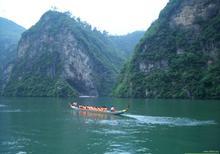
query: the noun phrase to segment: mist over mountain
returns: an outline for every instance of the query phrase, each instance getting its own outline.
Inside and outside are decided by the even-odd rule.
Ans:
[[[116,47],[120,50],[122,55],[126,58],[130,56],[133,52],[135,47],[140,40],[144,35],[145,32],[143,31],[137,31],[124,35],[114,36],[110,36],[111,41],[113,42]]]

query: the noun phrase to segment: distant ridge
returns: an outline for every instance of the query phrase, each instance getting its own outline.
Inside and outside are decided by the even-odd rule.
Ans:
[[[0,39],[8,39],[18,41],[20,39],[21,35],[25,30],[25,28],[8,19],[1,17],[0,18]]]
[[[7,77],[6,77],[10,71],[11,67],[11,63],[15,60],[17,52],[16,54],[16,52],[17,44],[21,36],[21,35],[25,30],[26,29],[17,24],[12,21],[5,18],[0,17],[0,93],[1,95],[2,89],[5,85],[5,81]]]

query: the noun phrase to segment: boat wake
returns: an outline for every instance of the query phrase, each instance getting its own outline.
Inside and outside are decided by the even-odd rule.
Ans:
[[[135,120],[137,124],[152,125],[160,125],[177,126],[195,126],[208,125],[212,125],[217,123],[213,120],[199,120],[187,118],[177,117],[168,117],[152,116],[134,115],[128,114],[124,114],[123,116],[131,118]]]
[[[14,109],[12,110],[0,110],[0,113],[4,113],[17,112],[23,112],[19,109]]]

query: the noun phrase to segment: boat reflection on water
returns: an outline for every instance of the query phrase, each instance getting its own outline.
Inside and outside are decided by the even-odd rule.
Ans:
[[[75,116],[79,116],[77,117],[86,119],[99,120],[111,120],[115,119],[115,115],[108,114],[95,112],[83,111],[75,111],[73,110],[74,117]]]

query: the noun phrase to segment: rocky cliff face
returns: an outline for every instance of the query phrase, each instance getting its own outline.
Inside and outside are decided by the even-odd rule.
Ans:
[[[171,0],[161,12],[158,20],[154,22],[145,34],[144,38],[139,43],[135,51],[135,54],[132,59],[123,70],[119,79],[119,83],[114,91],[114,95],[125,97],[145,97],[180,98],[220,98],[220,85],[219,81],[220,73],[218,69],[220,69],[219,61],[220,41],[219,37],[220,19],[220,2],[217,0]]]
[[[110,42],[107,36],[96,30],[92,30],[90,25],[82,22],[78,19],[71,18],[68,13],[62,13],[54,11],[47,11],[41,18],[39,22],[23,34],[18,46],[16,66],[13,68],[11,76],[7,85],[4,90],[4,95],[27,96],[64,96],[87,95],[91,95],[95,96],[102,95],[107,95],[111,89],[116,77],[117,72],[123,61],[117,54],[117,51]]]

